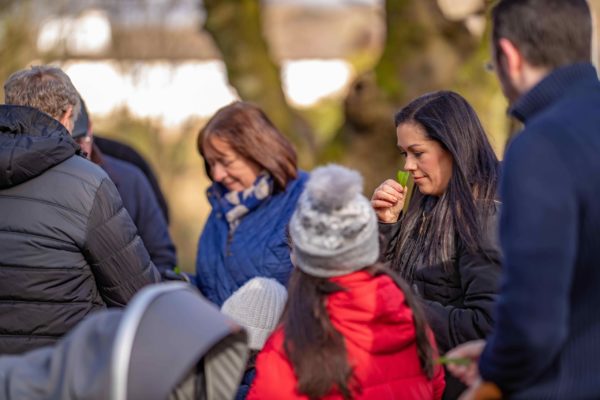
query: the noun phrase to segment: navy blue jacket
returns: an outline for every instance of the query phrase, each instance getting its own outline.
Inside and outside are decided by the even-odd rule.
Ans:
[[[157,178],[152,168],[144,158],[132,147],[124,143],[105,137],[101,137],[94,133],[94,144],[100,149],[102,153],[134,165],[139,168],[147,179],[156,197],[166,222],[169,226],[169,211],[167,202],[161,189]]]
[[[500,225],[501,245],[505,261],[505,274],[497,309],[496,327],[480,360],[480,371],[483,379],[495,382],[508,397],[527,399],[600,399],[600,196],[600,86],[595,69],[590,64],[582,63],[556,69],[515,104],[511,112],[526,124],[526,128],[511,144],[506,154],[501,187],[503,206]]]
[[[100,160],[100,165],[106,172],[114,183],[122,199],[124,207],[130,215],[138,230],[140,236],[153,262],[161,273],[168,269],[173,269],[176,264],[176,258],[175,247],[169,234],[168,227],[154,193],[146,177],[137,167],[127,162],[102,154]],[[94,152],[98,151],[95,147]]]
[[[203,295],[219,306],[236,290],[253,277],[262,276],[276,279],[286,287],[292,267],[287,236],[287,226],[309,174],[304,172],[299,172],[298,178],[288,183],[285,191],[277,193],[265,200],[256,208],[243,217],[233,235],[229,235],[229,227],[216,198],[208,196],[212,209],[199,240],[196,264],[196,282]]]

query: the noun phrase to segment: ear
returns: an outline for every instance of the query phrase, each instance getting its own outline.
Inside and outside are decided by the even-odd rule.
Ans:
[[[60,117],[59,122],[71,133],[73,129],[73,123],[72,119],[73,113],[73,106],[69,105],[66,110],[62,117]]]
[[[524,60],[522,55],[518,48],[509,40],[505,38],[499,38],[498,45],[500,50],[504,56],[504,59],[506,63],[506,71],[508,72],[509,76],[513,78],[519,75],[523,66],[523,62]],[[502,62],[502,57],[500,57],[500,62]]]

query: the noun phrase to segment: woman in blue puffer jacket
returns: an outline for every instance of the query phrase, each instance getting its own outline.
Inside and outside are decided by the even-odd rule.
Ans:
[[[296,153],[292,145],[275,127],[262,110],[250,103],[236,102],[220,109],[200,132],[198,139],[198,149],[204,160],[207,173],[213,182],[206,192],[212,209],[199,240],[196,263],[196,283],[203,295],[219,306],[235,291],[251,278],[259,276],[274,278],[286,286],[292,267],[287,236],[287,226],[308,176],[305,172],[298,171]]]

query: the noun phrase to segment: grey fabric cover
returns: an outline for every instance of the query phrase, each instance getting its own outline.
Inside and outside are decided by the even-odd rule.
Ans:
[[[205,357],[204,365],[206,385],[206,400],[233,399],[238,390],[246,364],[248,352],[246,341],[246,336],[243,331],[239,331],[227,337],[211,349]]]
[[[133,400],[200,399],[219,400],[233,399],[245,366],[248,352],[245,332],[200,295],[196,290],[184,284],[170,283],[147,287],[140,292],[125,310],[106,310],[92,314],[55,345],[34,350],[23,355],[0,357],[0,400],[41,400],[50,399],[73,400],[98,400],[111,399],[114,387],[115,353],[121,354],[120,329],[139,313],[141,318],[129,333],[134,333],[133,347],[126,355],[129,362],[127,375],[117,377],[127,385],[125,398]],[[153,290],[157,294],[135,311],[137,301]]]
[[[74,330],[55,345],[34,350],[22,355],[0,357],[0,400],[15,400],[22,399],[37,400],[48,399],[75,400],[105,400],[110,398],[110,370],[111,352],[116,330],[124,313],[120,310],[107,310],[94,314],[84,321]]]
[[[159,282],[160,277],[140,239],[115,187],[102,169],[77,154],[79,148],[62,125],[44,113],[30,107],[2,105],[0,109],[0,354],[15,354],[53,343],[90,313],[108,306],[124,306],[140,288],[149,283]]]
[[[130,354],[129,371],[127,375],[127,399],[166,399],[190,369],[194,368],[203,355],[207,354],[204,365],[207,383],[206,391],[207,399],[222,399],[233,398],[240,382],[247,358],[247,333],[232,320],[220,313],[219,309],[200,295],[197,289],[187,284],[174,282],[146,288],[134,300],[127,311],[125,320],[134,317],[136,303],[143,298],[144,292],[153,294],[146,307],[137,329]],[[121,342],[116,342],[116,350],[119,354],[126,349],[126,345],[121,350]],[[160,376],[160,379],[148,379],[148,376]]]

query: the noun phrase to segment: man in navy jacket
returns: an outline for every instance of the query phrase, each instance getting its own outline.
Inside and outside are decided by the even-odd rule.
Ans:
[[[589,8],[585,0],[501,0],[493,10],[493,44],[495,67],[504,92],[511,103],[511,114],[526,124],[525,129],[509,146],[505,158],[501,190],[503,205],[500,227],[501,244],[504,255],[504,280],[498,305],[495,331],[486,341],[467,344],[452,351],[449,356],[467,356],[480,361],[468,367],[453,366],[449,369],[474,387],[467,397],[484,387],[496,387],[503,397],[530,399],[600,399],[600,312],[600,134],[600,86],[596,71],[590,62],[592,24]]]

